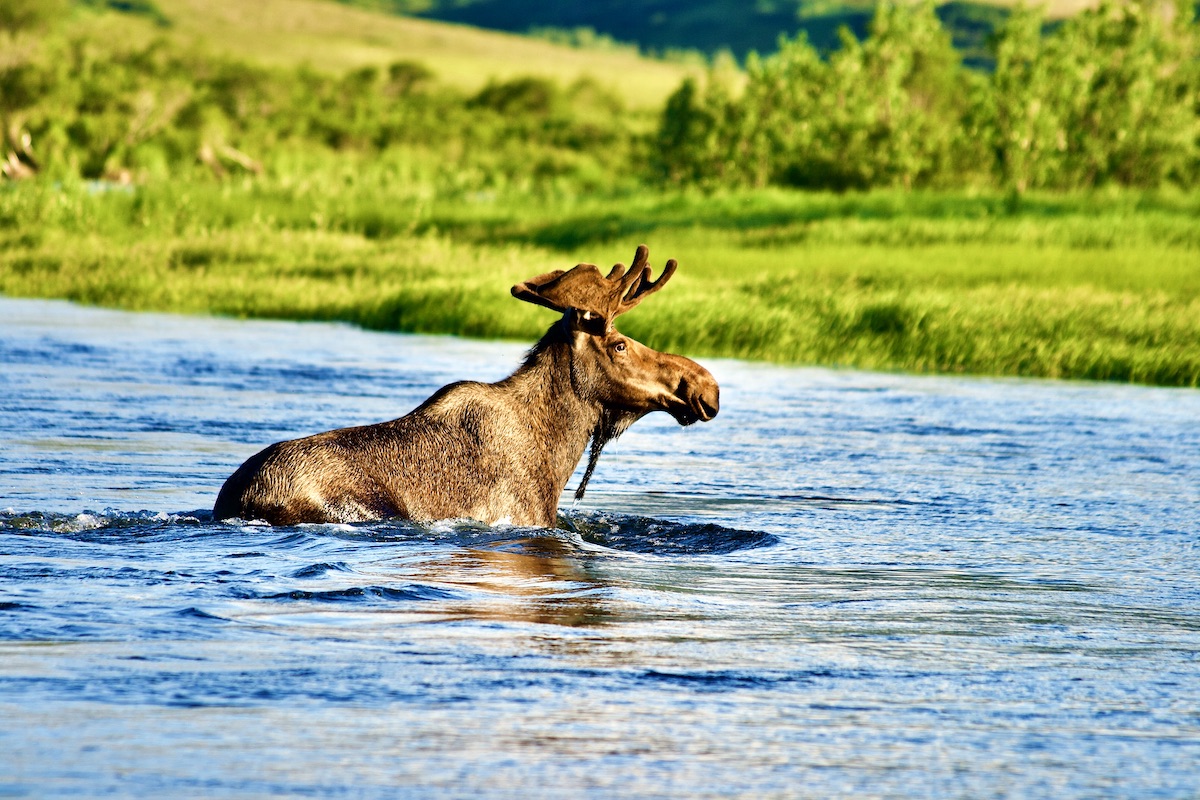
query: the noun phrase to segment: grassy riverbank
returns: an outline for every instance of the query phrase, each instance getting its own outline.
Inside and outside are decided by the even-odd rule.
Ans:
[[[373,328],[533,339],[551,322],[549,312],[511,299],[508,286],[531,275],[583,261],[627,263],[639,241],[650,244],[654,265],[676,257],[682,266],[670,289],[622,320],[622,329],[656,347],[701,355],[916,371],[1102,379],[1186,386],[1200,386],[1200,195],[1025,196],[1018,205],[999,195],[880,192],[845,195],[761,191],[724,195],[631,193],[592,198],[491,194],[434,195],[393,164],[349,163],[339,173],[291,171],[236,182],[194,181],[146,185],[130,191],[85,184],[8,186],[0,190],[0,292],[16,296],[56,297],[130,309],[298,319],[343,320]]]

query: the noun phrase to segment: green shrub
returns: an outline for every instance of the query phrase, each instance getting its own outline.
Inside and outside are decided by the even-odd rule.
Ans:
[[[673,184],[724,187],[773,185],[840,190],[886,187],[997,186],[1021,193],[1033,188],[1080,189],[1113,184],[1138,187],[1193,186],[1200,172],[1200,39],[1192,7],[1182,3],[1173,11],[1152,0],[1106,1],[1099,8],[1080,13],[1048,33],[1041,13],[1018,8],[1000,28],[991,46],[996,69],[984,74],[963,67],[930,1],[913,5],[885,2],[878,5],[866,39],[860,41],[844,30],[841,47],[824,58],[802,37],[782,40],[776,54],[747,61],[745,91],[736,97],[717,81],[686,80],[663,108],[658,134],[657,178]]]

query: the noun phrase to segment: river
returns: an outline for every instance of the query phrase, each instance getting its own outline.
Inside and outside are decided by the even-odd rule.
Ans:
[[[277,439],[398,417],[453,379],[498,380],[516,367],[525,345],[367,332],[349,326],[133,314],[52,301],[0,299],[0,797],[1003,797],[1200,797],[1200,391],[1106,384],[896,375],[701,359],[722,385],[722,412],[713,422],[680,429],[665,413],[649,416],[607,448],[583,502],[564,497],[558,531],[459,523],[271,526],[213,522],[209,510],[222,481],[248,456]]]

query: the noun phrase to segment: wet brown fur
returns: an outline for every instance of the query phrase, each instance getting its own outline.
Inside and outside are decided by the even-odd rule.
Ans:
[[[559,498],[591,439],[595,457],[606,442],[651,410],[667,410],[682,424],[711,419],[718,412],[718,384],[703,367],[681,356],[659,353],[615,331],[609,318],[598,331],[594,317],[571,308],[542,338],[512,375],[496,383],[459,382],[444,387],[406,416],[379,424],[341,429],[274,444],[247,460],[224,484],[213,507],[216,519],[239,518],[286,525],[308,522],[351,522],[398,516],[420,521],[458,518],[546,527],[555,525]]]

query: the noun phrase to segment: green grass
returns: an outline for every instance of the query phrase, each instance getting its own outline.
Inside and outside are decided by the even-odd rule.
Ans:
[[[1017,207],[1004,196],[891,192],[850,195],[761,192],[725,195],[635,193],[604,198],[434,193],[412,173],[398,181],[395,163],[342,163],[339,169],[221,184],[205,180],[99,193],[85,185],[27,184],[0,188],[0,293],[18,296],[56,297],[126,309],[296,319],[344,320],[373,328],[533,340],[550,324],[550,312],[512,299],[507,289],[520,279],[582,261],[628,263],[638,242],[649,243],[655,266],[677,257],[681,269],[668,289],[621,320],[621,329],[652,346],[702,356],[729,356],[797,364],[825,364],[889,370],[1102,379],[1182,386],[1200,386],[1200,197],[1194,194],[1025,197]]]

